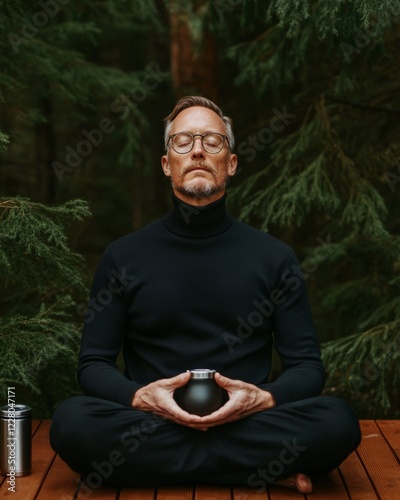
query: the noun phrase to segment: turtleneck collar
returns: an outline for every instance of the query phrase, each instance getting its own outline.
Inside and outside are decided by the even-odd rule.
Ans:
[[[200,207],[188,204],[179,199],[173,192],[172,194],[173,210],[164,217],[163,221],[168,230],[181,236],[197,238],[213,236],[223,232],[230,227],[232,218],[227,214],[225,207],[225,203],[227,195],[226,193],[218,200],[207,205]]]

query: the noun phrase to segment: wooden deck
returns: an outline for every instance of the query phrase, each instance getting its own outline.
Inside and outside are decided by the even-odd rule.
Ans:
[[[339,468],[325,477],[315,480],[313,493],[309,495],[302,495],[291,489],[276,485],[261,494],[249,487],[172,487],[146,488],[121,488],[103,487],[90,489],[81,483],[80,477],[75,473],[54,453],[49,444],[48,433],[50,420],[39,421],[35,420],[33,427],[32,473],[28,476],[16,478],[16,493],[8,491],[8,484],[5,477],[0,476],[0,499],[7,498],[18,500],[81,500],[85,499],[98,500],[264,500],[308,499],[313,500],[325,499],[336,500],[348,499],[355,500],[400,500],[400,420],[366,420],[361,422],[363,437],[361,445]]]

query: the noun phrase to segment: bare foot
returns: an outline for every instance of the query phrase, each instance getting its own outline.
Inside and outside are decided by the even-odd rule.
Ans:
[[[274,482],[274,484],[277,484],[297,489],[301,493],[312,493],[312,484],[311,480],[306,474],[299,473],[286,479]]]

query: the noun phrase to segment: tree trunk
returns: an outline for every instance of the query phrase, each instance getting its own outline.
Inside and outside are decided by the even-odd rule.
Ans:
[[[194,36],[190,21],[195,16],[200,15],[200,10],[207,7],[208,0],[204,0],[197,7],[196,12],[190,11],[194,6],[170,2],[170,36],[171,58],[171,72],[175,93],[178,98],[190,94],[199,94],[216,101],[218,97],[217,72],[217,46],[214,34],[207,29],[206,22],[201,22],[201,36],[199,41],[194,40]]]

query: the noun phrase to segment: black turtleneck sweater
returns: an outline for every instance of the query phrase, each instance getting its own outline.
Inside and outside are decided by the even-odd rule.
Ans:
[[[318,395],[323,387],[325,374],[321,361],[304,285],[296,258],[290,248],[273,237],[236,220],[225,212],[225,196],[215,202],[200,208],[188,205],[173,196],[174,206],[171,212],[159,220],[112,243],[105,252],[96,271],[82,338],[78,375],[81,388],[89,395],[100,397],[130,406],[135,390],[153,381],[174,376],[189,369],[200,368],[215,369],[225,376],[254,384],[271,392],[278,404]],[[273,382],[268,381],[273,343],[282,360],[282,374]],[[121,374],[115,363],[122,346],[126,373]]]

